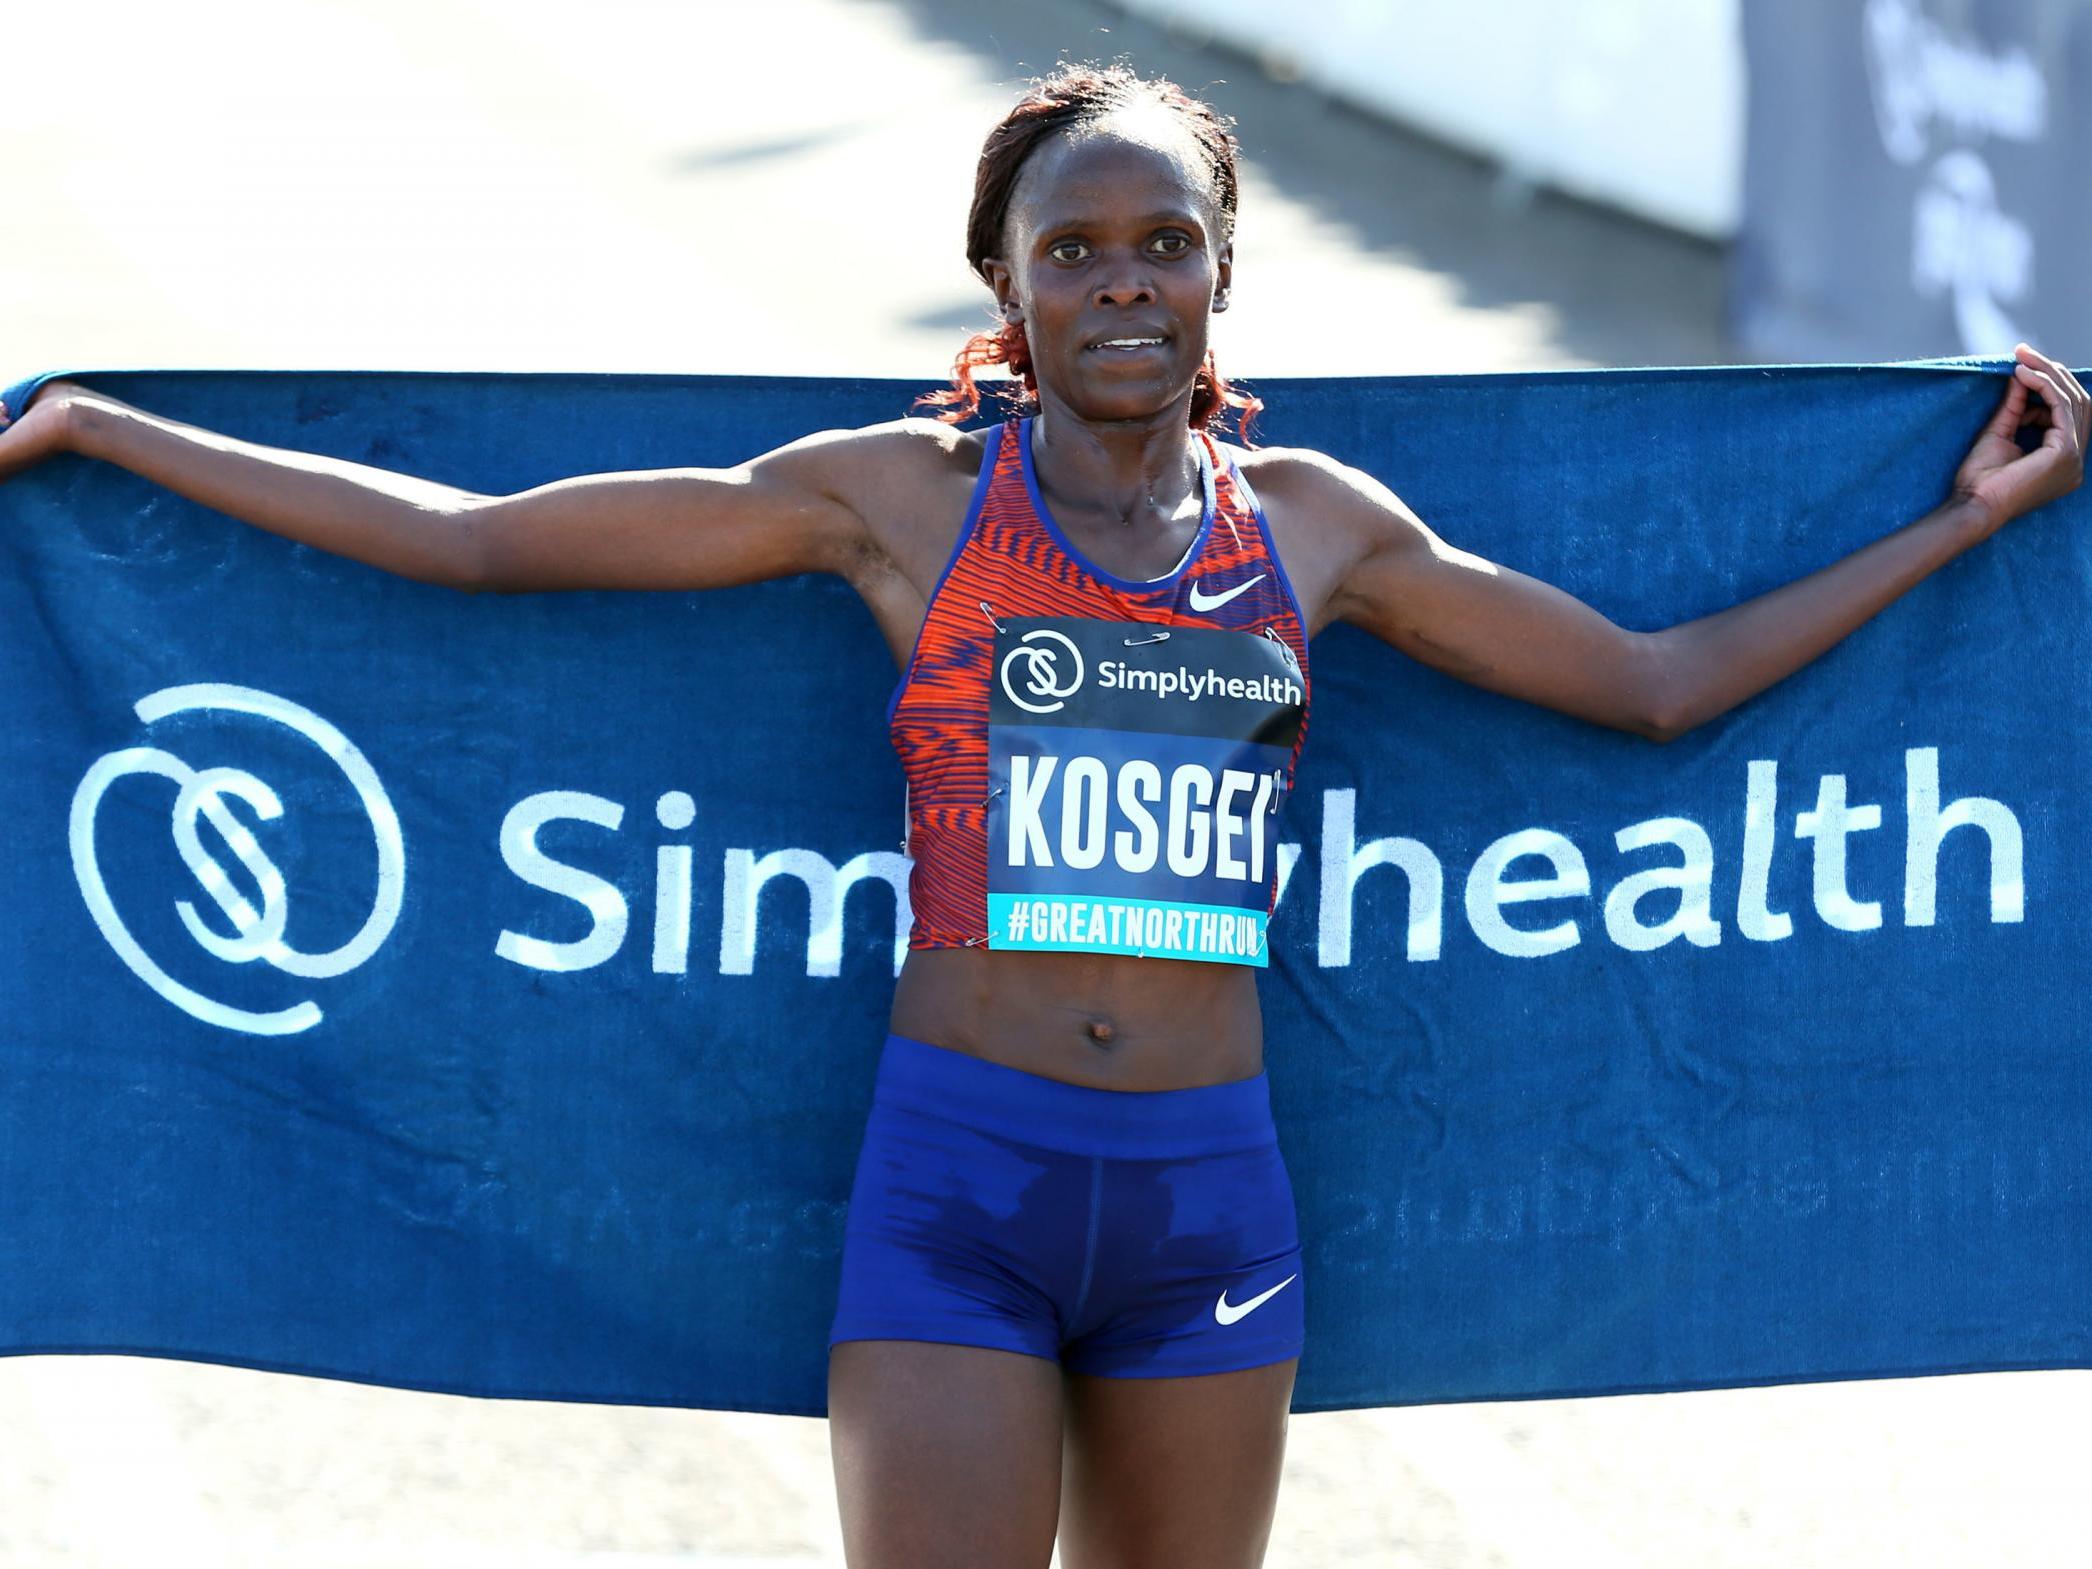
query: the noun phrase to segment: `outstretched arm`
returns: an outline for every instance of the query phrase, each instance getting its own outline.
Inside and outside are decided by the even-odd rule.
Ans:
[[[1360,625],[1423,662],[1480,686],[1657,740],[1669,740],[1739,704],[1817,657],[1933,571],[2019,515],[2074,489],[2082,480],[2092,428],[2092,400],[2066,368],[2022,344],[2007,393],[1957,473],[1949,498],[1926,516],[1806,577],[1712,615],[1652,633],[1629,632],[1563,591],[1445,544],[1390,491],[1359,472],[1330,463],[1323,481],[1329,503],[1372,542],[1332,594],[1331,616]],[[2041,446],[2023,454],[2015,439],[2022,427],[2042,432]]]
[[[520,592],[565,589],[704,589],[812,571],[850,572],[873,548],[849,490],[885,447],[923,443],[898,426],[820,433],[733,468],[656,470],[582,476],[506,496],[488,496],[362,464],[247,442],[148,413],[73,382],[53,381],[42,387],[26,411],[0,411],[0,481],[52,453],[67,451],[109,461],[248,524],[408,577],[470,591]]]

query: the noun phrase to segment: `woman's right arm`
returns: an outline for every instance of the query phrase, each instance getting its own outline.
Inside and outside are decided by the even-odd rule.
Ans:
[[[846,575],[875,550],[863,520],[844,497],[848,476],[858,474],[886,430],[823,432],[733,468],[656,470],[581,476],[506,496],[487,496],[349,461],[255,444],[159,417],[71,382],[47,383],[22,419],[0,430],[0,479],[28,465],[9,461],[11,440],[42,453],[62,449],[116,464],[217,511],[278,534],[407,577],[472,592],[526,592],[565,589],[704,589],[811,571]]]

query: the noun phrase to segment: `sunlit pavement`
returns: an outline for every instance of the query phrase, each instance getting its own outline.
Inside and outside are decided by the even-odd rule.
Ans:
[[[727,1413],[469,1400],[149,1359],[29,1358],[0,1361],[0,1562],[9,1566],[162,1565],[407,1569],[841,1564],[823,1423]],[[1502,1566],[2025,1566],[2079,1563],[2087,1525],[2074,1411],[2086,1392],[2084,1374],[2022,1374],[1661,1396],[1337,1413],[1294,1418],[1270,1562],[1274,1569],[1365,1564],[1444,1569]]]
[[[987,298],[963,266],[962,229],[978,142],[1025,76],[1069,54],[1133,57],[1213,96],[1239,119],[1248,152],[1234,307],[1216,328],[1222,365],[1250,377],[1724,362],[1717,251],[1534,192],[1098,6],[768,0],[761,6],[470,0],[341,4],[213,0],[179,6],[11,5],[0,25],[0,83],[10,127],[0,189],[0,380],[46,365],[850,373],[938,378]],[[389,1569],[840,1564],[824,1424],[738,1414],[466,1400],[144,1358],[0,1359],[0,1566],[254,1565]],[[2087,1383],[2068,1373],[1296,1417],[1270,1562],[1272,1566],[2027,1565],[2069,1562],[2089,1537],[2072,1415]]]
[[[985,6],[772,0],[759,7],[607,0],[584,9],[537,0],[431,0],[424,4],[208,0],[200,5],[10,6],[0,64],[10,126],[0,267],[0,352],[9,364],[759,371],[940,376],[965,328],[985,322],[987,296],[963,263],[963,227],[980,140],[1028,72],[1068,53],[1133,52],[1236,114],[1249,151],[1233,308],[1215,327],[1223,363],[1247,375],[1396,373],[1608,363],[1704,363],[1730,357],[1717,329],[1719,271],[1713,249],[1531,193],[1299,90],[1268,83],[1243,59],[1170,45],[1150,28],[1092,4]]]

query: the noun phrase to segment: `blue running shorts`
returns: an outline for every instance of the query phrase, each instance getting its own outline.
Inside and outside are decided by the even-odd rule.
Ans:
[[[847,1215],[839,1304],[829,1340],[902,1339],[991,1347],[1057,1360],[1076,1373],[1117,1377],[1183,1376],[1244,1369],[1297,1357],[1305,1334],[1296,1206],[1271,1119],[1267,1076],[1180,1090],[1130,1093],[1064,1083],[910,1038],[887,1036]]]

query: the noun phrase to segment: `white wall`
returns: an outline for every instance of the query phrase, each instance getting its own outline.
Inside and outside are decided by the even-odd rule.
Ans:
[[[1276,8],[1266,0],[1117,0],[1126,9],[1274,61],[1335,96],[1501,162],[1512,172],[1712,239],[1730,237],[1738,223],[1743,152],[1744,77],[1739,0],[1499,0],[1474,8],[1430,0],[1308,0],[1307,4]]]

